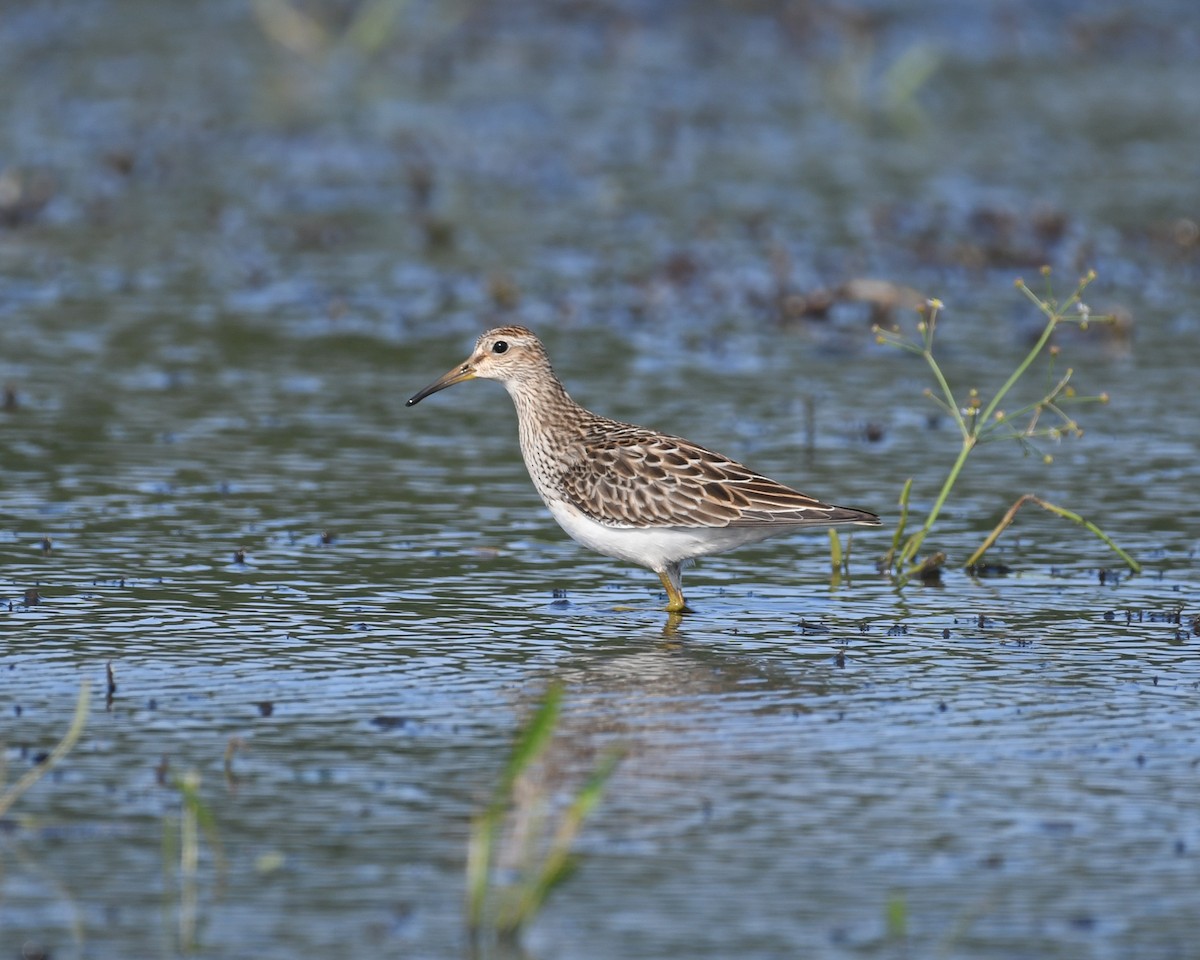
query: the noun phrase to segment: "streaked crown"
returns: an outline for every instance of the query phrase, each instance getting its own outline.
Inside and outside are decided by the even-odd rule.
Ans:
[[[550,368],[550,363],[544,347],[538,338],[528,329],[520,326],[510,325],[491,329],[482,334],[477,340],[469,363],[476,377],[497,380],[505,383],[525,381],[532,378],[543,377]]]

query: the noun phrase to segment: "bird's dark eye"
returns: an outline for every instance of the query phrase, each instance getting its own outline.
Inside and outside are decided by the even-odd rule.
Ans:
[[[505,341],[501,340],[494,343],[492,349],[493,353],[498,354],[503,354],[508,350],[509,344]]]

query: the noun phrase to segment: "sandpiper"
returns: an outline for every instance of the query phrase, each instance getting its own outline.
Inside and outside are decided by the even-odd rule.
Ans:
[[[688,561],[794,531],[841,524],[878,525],[881,520],[871,512],[824,503],[758,473],[733,460],[690,441],[592,413],[572,400],[553,370],[544,346],[530,330],[519,326],[502,326],[482,333],[468,359],[408,399],[407,407],[454,384],[476,378],[499,380],[507,390],[517,410],[521,451],[532,482],[559,525],[577,542],[600,553],[648,567],[659,575],[668,597],[668,612],[688,612],[681,586],[682,566]]]

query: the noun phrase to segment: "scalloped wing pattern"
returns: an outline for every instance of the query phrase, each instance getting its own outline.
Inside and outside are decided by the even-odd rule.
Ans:
[[[647,429],[598,418],[580,438],[590,458],[573,462],[561,476],[562,491],[571,502],[593,520],[616,526],[720,527],[759,524],[827,525],[837,523],[878,523],[872,513],[826,504],[757,473],[739,463],[681,438],[661,435]]]

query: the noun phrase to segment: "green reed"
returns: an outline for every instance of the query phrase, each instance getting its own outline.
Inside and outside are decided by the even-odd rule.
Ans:
[[[569,877],[577,863],[570,850],[586,820],[598,804],[621,756],[617,750],[606,753],[557,819],[555,826],[546,830],[542,815],[547,802],[545,787],[530,787],[529,774],[553,738],[560,714],[563,690],[560,684],[552,685],[518,736],[488,805],[473,818],[467,856],[467,923],[474,945],[489,933],[502,941],[513,941],[541,909],[549,895]],[[497,848],[510,816],[527,839],[517,853],[513,881],[498,885],[494,876]]]

